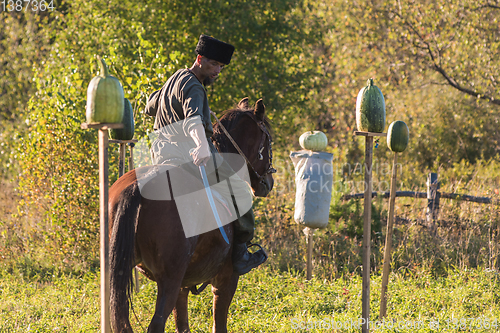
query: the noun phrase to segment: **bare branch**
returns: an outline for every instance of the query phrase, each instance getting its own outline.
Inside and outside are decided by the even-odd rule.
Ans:
[[[480,99],[482,99],[497,105],[500,105],[500,100],[473,90],[467,88],[462,86],[450,76],[446,72],[440,65],[440,52],[439,48],[433,50],[431,45],[419,32],[409,21],[404,18],[397,12],[391,11],[395,15],[399,17],[403,22],[417,37],[417,41],[414,41],[413,44],[417,48],[426,50],[431,59],[432,63],[432,68],[442,75],[445,78],[449,85],[462,92]],[[498,7],[500,10],[500,6],[493,5],[489,4],[479,7],[489,7],[494,8]],[[421,43],[422,45],[417,45],[417,42]],[[437,60],[435,52],[437,54]]]
[[[433,68],[443,76],[451,86],[462,92],[480,99],[483,99],[494,104],[499,105],[500,105],[500,99],[496,99],[490,96],[486,95],[484,95],[476,91],[466,88],[462,86],[446,73],[446,71],[441,67],[434,63]]]
[[[480,7],[472,8],[466,7],[464,8],[469,9],[473,11],[477,11],[485,8],[500,9],[500,6],[488,3],[487,4],[479,6]]]

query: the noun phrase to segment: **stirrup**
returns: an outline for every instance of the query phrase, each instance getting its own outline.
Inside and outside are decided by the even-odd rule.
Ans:
[[[254,258],[254,259],[259,258],[257,262],[254,262],[250,264],[250,260],[246,262],[245,261],[233,262],[233,270],[236,274],[241,275],[248,273],[252,269],[257,267],[263,263],[268,259],[268,256],[264,249],[258,244],[248,244],[250,245],[245,245],[246,249],[245,250],[245,255],[247,259]],[[253,253],[249,253],[248,248],[253,246],[257,246],[261,249]]]
[[[251,247],[256,246],[260,248],[264,254],[267,261],[268,255],[267,253],[262,246],[256,243],[249,243],[247,246],[247,250]]]

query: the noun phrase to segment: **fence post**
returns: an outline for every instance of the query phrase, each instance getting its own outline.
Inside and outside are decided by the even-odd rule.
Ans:
[[[440,194],[439,190],[440,186],[440,182],[438,180],[438,173],[429,173],[427,180],[427,196],[428,204],[426,212],[426,216],[427,224],[433,234],[437,233],[436,232],[436,220],[438,216],[439,212],[439,206]]]

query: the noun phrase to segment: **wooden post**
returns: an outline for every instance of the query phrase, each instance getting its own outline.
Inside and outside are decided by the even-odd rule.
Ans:
[[[110,327],[109,311],[110,303],[110,283],[109,260],[109,236],[108,213],[108,191],[109,183],[108,174],[109,170],[108,159],[108,132],[107,128],[101,128],[99,131],[99,182],[100,204],[100,250],[101,290],[101,332],[106,333],[111,332]]]
[[[125,169],[126,149],[125,147],[127,143],[130,148],[130,152],[128,162],[128,171],[132,170],[134,169],[133,156],[133,148],[138,140],[137,139],[133,139],[129,140],[109,140],[110,143],[119,143],[119,178],[125,174]],[[139,279],[138,275],[139,273],[136,268],[133,270],[135,285],[135,291],[139,293]]]
[[[129,171],[134,169],[133,152],[133,148],[135,147],[135,143],[134,142],[130,142],[128,143],[129,147],[129,154],[128,165],[128,169]]]
[[[101,274],[100,285],[101,315],[101,333],[111,333],[110,318],[110,282],[109,259],[109,235],[108,212],[109,165],[108,156],[108,129],[115,128],[123,128],[123,124],[82,124],[81,127],[85,129],[92,128],[98,129],[99,149],[99,183],[100,205],[100,276]]]
[[[362,333],[369,333],[370,309],[370,262],[371,230],[371,210],[372,188],[372,171],[373,149],[373,136],[386,136],[386,133],[382,133],[362,132],[356,131],[355,135],[365,136],[365,180],[364,203],[364,215],[363,238],[363,269],[362,292],[362,317],[364,321],[364,325],[362,327]]]
[[[130,171],[134,169],[133,154],[133,149],[135,145],[135,143],[133,142],[129,142],[128,144],[130,148],[129,147],[129,151],[128,170]],[[139,274],[139,273],[136,266],[134,269],[134,272],[135,290],[137,294],[140,291]]]
[[[312,263],[313,243],[313,239],[314,229],[312,229],[308,227],[307,226],[304,230],[305,235],[306,233],[307,247],[307,267],[306,280],[311,280],[312,278]]]
[[[428,204],[426,214],[426,218],[428,226],[432,233],[435,234],[436,232],[436,220],[439,214],[440,196],[439,190],[440,186],[440,182],[438,180],[438,173],[429,173],[427,180],[427,194]]]
[[[371,210],[372,188],[372,169],[373,147],[373,136],[367,136],[365,143],[365,179],[364,206],[363,246],[363,269],[362,292],[362,316],[365,320],[365,325],[363,325],[362,332],[369,332],[370,308],[370,278],[371,230]]]
[[[139,141],[137,139],[125,140],[119,140],[111,139],[110,138],[109,143],[117,143],[120,145],[119,148],[119,177],[121,177],[125,172],[126,149],[126,144],[128,144],[130,148],[130,153],[128,161],[128,169],[129,171],[133,169],[133,155],[132,151],[135,144],[135,143]]]
[[[389,212],[386,236],[384,256],[383,270],[382,283],[381,294],[380,311],[379,315],[380,319],[384,318],[386,316],[387,304],[387,300],[386,296],[388,283],[389,279],[392,245],[393,226],[394,218],[394,210],[396,194],[396,187],[397,165],[397,154],[395,151],[393,162],[391,184],[389,206]]]
[[[124,142],[120,142],[119,149],[119,177],[123,176],[123,175],[125,172],[125,157],[126,155],[125,144]]]

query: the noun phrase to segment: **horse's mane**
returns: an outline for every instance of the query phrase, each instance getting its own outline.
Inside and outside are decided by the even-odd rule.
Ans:
[[[229,132],[240,123],[241,119],[248,116],[256,122],[259,122],[254,113],[253,109],[247,109],[235,108],[223,112],[223,114],[220,118],[220,122],[225,128]],[[221,152],[226,152],[232,144],[227,136],[217,122],[213,125],[214,134],[213,132],[212,140],[217,149]],[[269,120],[267,117],[264,117],[264,124],[272,138],[272,132]]]

